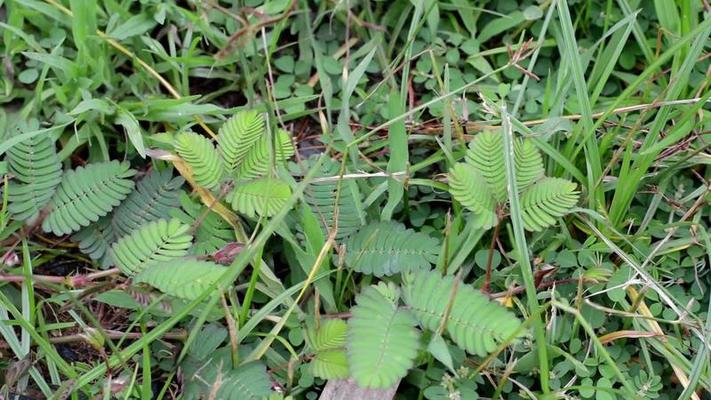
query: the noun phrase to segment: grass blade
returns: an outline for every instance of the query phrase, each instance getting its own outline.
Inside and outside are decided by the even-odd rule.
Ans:
[[[577,51],[578,47],[568,7],[567,0],[559,0],[558,8],[566,54],[571,66],[573,80],[582,116],[582,131],[587,132],[593,132],[592,108],[587,86],[579,53]],[[598,210],[605,207],[604,190],[596,185],[602,174],[601,160],[595,135],[587,135],[583,141],[585,150],[587,169],[587,178],[588,200],[590,207]]]
[[[390,151],[390,158],[387,165],[387,172],[391,174],[406,172],[409,155],[408,142],[406,128],[403,120],[389,126],[388,143]],[[402,182],[396,178],[390,177],[388,180],[388,200],[382,211],[381,220],[386,221],[391,219],[394,210],[400,203],[403,198],[404,192],[404,186]],[[404,105],[400,96],[393,90],[390,95],[388,106],[389,111],[388,115],[399,115],[404,113]]]
[[[511,221],[514,231],[515,247],[525,288],[529,313],[534,317],[533,325],[539,361],[541,387],[544,393],[550,393],[550,377],[545,330],[541,316],[538,312],[540,305],[537,298],[537,291],[534,281],[527,243],[525,235],[515,171],[513,131],[509,114],[503,105],[500,110],[502,121],[502,131],[504,147],[504,157],[510,209]]]

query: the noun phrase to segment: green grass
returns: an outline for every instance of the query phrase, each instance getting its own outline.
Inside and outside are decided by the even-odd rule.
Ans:
[[[393,220],[441,242],[433,272],[460,276],[461,284],[481,288],[522,320],[520,335],[504,338],[487,357],[468,354],[442,332],[457,292],[456,285],[437,333],[421,329],[423,346],[401,377],[397,399],[500,398],[693,399],[711,391],[709,352],[711,244],[709,237],[711,90],[711,11],[704,2],[685,0],[632,1],[536,0],[485,1],[438,0],[349,2],[264,0],[181,2],[142,1],[0,0],[0,51],[4,63],[0,83],[0,171],[3,196],[0,227],[0,397],[19,392],[33,398],[174,398],[182,392],[217,398],[246,378],[235,399],[280,387],[269,399],[316,399],[329,379],[313,375],[311,337],[326,318],[348,319],[356,297],[367,285],[376,285],[395,306],[406,274],[378,277],[353,271],[346,263],[348,235],[367,224]],[[180,190],[202,209],[191,227],[200,260],[217,260],[226,249],[209,247],[226,231],[241,250],[227,258],[222,274],[188,299],[132,283],[131,278],[82,253],[71,237],[55,237],[40,228],[49,208],[30,221],[17,220],[10,211],[20,179],[12,154],[17,145],[50,137],[64,170],[108,160],[128,160],[141,178],[151,170],[168,170],[187,179]],[[263,112],[267,139],[283,128],[296,146],[296,156],[280,164],[274,139],[267,150],[264,175],[290,186],[289,200],[274,216],[257,218],[230,208],[231,176],[211,191],[195,183],[193,166],[174,155],[173,136],[189,130],[215,140],[224,121],[243,110]],[[475,215],[449,194],[449,168],[464,160],[468,142],[488,129],[504,135],[504,154],[499,169],[508,183],[500,227],[483,230]],[[582,194],[577,207],[540,233],[525,230],[513,145],[519,136],[532,141],[544,157],[545,175],[573,180]],[[38,120],[39,128],[14,132],[17,121]],[[199,363],[207,380],[183,373]],[[396,250],[381,257],[397,262]]]

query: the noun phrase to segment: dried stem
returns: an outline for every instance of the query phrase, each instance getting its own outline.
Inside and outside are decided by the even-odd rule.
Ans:
[[[491,243],[489,249],[487,258],[486,269],[486,273],[484,285],[482,288],[482,292],[486,293],[490,293],[490,285],[492,269],[493,255],[496,245],[497,239],[499,235],[501,221],[500,218],[495,227]]]
[[[112,268],[104,271],[101,271],[88,274],[83,274],[71,276],[32,275],[30,278],[33,282],[40,283],[66,284],[72,287],[83,287],[96,280],[104,277],[116,275],[120,273],[119,268]],[[24,275],[17,275],[0,273],[0,282],[24,282],[26,278]]]
[[[573,283],[574,282],[578,282],[579,278],[566,278],[564,279],[542,282],[538,285],[537,284],[537,289],[546,289],[555,286]],[[519,294],[525,292],[525,287],[521,286],[517,286],[508,290],[501,292],[489,294],[489,298],[493,299],[498,298]]]
[[[86,334],[72,334],[68,335],[53,337],[49,337],[48,341],[53,344],[64,344],[88,340]],[[124,332],[112,330],[106,330],[105,332],[107,337],[111,339],[139,339],[144,336],[141,332]],[[183,330],[177,330],[172,332],[168,332],[162,335],[163,340],[174,340],[183,341],[187,339],[187,332]],[[4,342],[0,342],[0,348],[9,348],[8,344]]]

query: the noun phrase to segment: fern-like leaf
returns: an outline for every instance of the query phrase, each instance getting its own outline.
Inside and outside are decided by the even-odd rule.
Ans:
[[[153,264],[181,257],[186,254],[192,243],[193,236],[189,233],[190,226],[182,223],[176,219],[166,220],[161,219],[148,223],[133,233],[120,239],[112,245],[112,254],[116,264],[124,274],[130,276],[140,272]]]
[[[212,262],[187,259],[181,259],[173,261],[152,265],[136,275],[133,282],[147,284],[169,295],[188,300],[193,300],[211,285],[218,280],[227,269]]]
[[[234,210],[251,217],[259,216],[270,217],[276,214],[287,202],[291,194],[291,188],[287,183],[278,179],[270,178],[264,178],[244,183],[238,183],[234,190],[230,193],[231,205]]]
[[[232,368],[231,352],[229,348],[222,348],[211,353],[207,360],[201,360],[191,357],[181,364],[185,381],[185,388],[181,398],[185,400],[200,400],[210,398],[225,400],[262,400],[270,396],[272,383],[264,364],[257,361],[241,365],[236,368]]]
[[[227,172],[231,173],[235,171],[237,167],[244,159],[255,144],[263,135],[265,131],[263,114],[254,111],[240,111],[225,122],[220,129],[218,135],[218,147],[222,156]]]
[[[408,373],[417,354],[419,345],[419,335],[414,326],[416,322],[409,311],[398,308],[396,304],[387,299],[375,288],[371,286],[364,289],[356,299],[357,304],[352,310],[352,317],[349,321],[348,326],[349,343],[348,348],[348,357],[351,374],[360,387],[382,388],[391,386]]]
[[[437,261],[439,250],[439,241],[426,234],[416,232],[397,222],[380,222],[365,226],[357,233],[349,238],[346,245],[346,265],[356,271],[377,276],[390,275],[404,271],[414,271],[427,269]]]
[[[219,185],[223,172],[223,166],[222,161],[210,140],[205,137],[192,132],[182,132],[175,137],[175,148],[177,152],[186,162],[191,168],[196,183],[202,187],[209,189],[215,188]]]
[[[540,231],[545,228],[554,224],[557,218],[566,214],[574,207],[578,200],[579,193],[576,189],[576,184],[564,179],[547,177],[530,186],[521,196],[521,206],[522,216],[526,229],[530,231]]]
[[[168,218],[171,210],[179,205],[179,197],[182,192],[181,187],[185,180],[181,177],[173,177],[171,169],[160,171],[154,170],[136,184],[136,189],[116,209],[113,214],[113,223],[119,236],[124,236],[135,231],[148,222],[163,218]]]
[[[505,169],[503,168],[504,162],[503,155],[503,142],[501,134],[494,132],[482,132],[471,141],[465,157],[467,162],[471,165],[480,173],[494,198],[496,202],[503,202],[507,197],[507,190]]]
[[[314,376],[324,379],[344,379],[349,377],[348,358],[345,350],[327,350],[316,353],[310,363],[311,370]]]
[[[110,216],[104,217],[97,222],[83,228],[72,236],[72,241],[77,242],[81,251],[94,260],[98,260],[101,266],[108,267],[113,261],[109,251],[112,244],[120,237],[125,236],[139,229],[148,222],[163,218],[168,218],[171,211],[179,205],[179,197],[182,192],[181,186],[184,182],[183,177],[173,177],[170,169],[160,171],[154,170],[136,184],[136,188],[113,212]]]
[[[449,184],[450,192],[454,198],[476,215],[479,225],[486,229],[490,228],[497,224],[497,216],[495,199],[486,182],[476,168],[466,163],[457,163],[451,169],[449,173]]]
[[[170,215],[186,224],[197,227],[194,233],[195,240],[192,248],[189,254],[202,255],[211,254],[223,248],[229,243],[235,241],[235,235],[233,230],[228,223],[223,220],[220,216],[206,207],[191,200],[187,194],[183,192],[180,197],[180,201],[181,207],[171,210]]]
[[[346,344],[347,325],[343,320],[337,319],[330,319],[322,322],[321,326],[316,330],[309,330],[307,338],[308,338],[310,347],[316,352],[330,350],[342,349]]]
[[[325,320],[321,325],[318,330],[314,331],[310,330],[307,337],[308,338],[310,347],[314,350],[314,356],[310,364],[312,372],[315,376],[325,379],[341,379],[349,376],[348,363],[345,350],[347,329],[347,324],[343,321],[339,319]]]
[[[517,186],[519,191],[523,190],[536,181],[544,176],[544,172],[543,161],[540,153],[531,139],[517,139],[514,143],[514,155]]]
[[[236,178],[242,180],[248,180],[264,176],[268,173],[272,165],[272,144],[268,137],[264,135],[251,147],[242,160],[241,164],[237,167]],[[274,147],[275,154],[273,160],[275,164],[281,163],[287,160],[294,154],[295,150],[290,137],[286,131],[280,129],[276,132],[275,149]]]
[[[470,286],[460,282],[457,287],[451,307],[446,320],[446,331],[454,342],[461,348],[473,354],[484,356],[496,349],[499,343],[506,339],[514,333],[520,325],[520,321],[511,313],[499,304],[492,302],[485,296]],[[438,329],[444,317],[453,293],[455,282],[452,276],[442,277],[437,271],[413,273],[405,277],[404,292],[404,300],[423,328],[433,331]]]
[[[28,220],[36,216],[39,212],[50,200],[61,180],[62,174],[61,164],[58,158],[53,140],[48,135],[38,135],[17,144],[9,149],[8,156],[9,171],[13,174],[14,178],[11,182],[8,189],[9,210],[17,220]],[[21,134],[25,130],[34,130],[38,128],[36,121],[30,124],[19,123],[14,129],[16,135]]]
[[[394,304],[397,304],[401,296],[401,290],[399,286],[392,282],[386,282],[382,281],[377,284],[372,286],[383,296],[387,299]]]
[[[340,240],[354,233],[364,224],[364,219],[360,212],[362,197],[355,182],[351,180],[342,181],[340,196],[336,205],[337,181],[322,181],[309,184],[304,191],[304,199],[318,218],[325,234],[334,224],[334,217],[338,216],[338,230],[336,238]],[[332,159],[327,159],[321,166],[318,177],[329,177],[338,175],[339,163]],[[304,166],[308,169],[315,158],[307,159]]]
[[[99,219],[98,221],[84,228],[72,235],[71,240],[78,243],[80,251],[88,256],[93,260],[97,260],[102,267],[107,267],[111,265],[113,261],[110,252],[111,244],[117,239],[117,235],[113,226],[111,216],[109,215]]]
[[[71,233],[89,225],[106,215],[124,199],[133,190],[134,182],[130,179],[135,173],[126,162],[111,161],[110,162],[90,164],[65,173],[61,183],[50,203],[51,212],[43,222],[42,227],[45,232],[51,232],[59,236]]]
[[[228,372],[221,378],[220,386],[215,398],[229,400],[261,400],[266,398],[271,392],[272,383],[266,369],[265,365],[260,362],[251,362]]]

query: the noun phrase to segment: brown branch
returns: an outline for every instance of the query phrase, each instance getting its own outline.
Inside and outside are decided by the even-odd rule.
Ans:
[[[490,285],[492,269],[493,255],[496,246],[496,242],[499,235],[500,227],[501,223],[501,219],[499,218],[494,231],[487,258],[485,282],[481,290],[484,293],[490,293]]]
[[[112,268],[104,271],[101,271],[88,274],[83,274],[71,276],[32,275],[30,278],[34,283],[42,283],[65,284],[72,287],[83,287],[96,280],[104,277],[116,275],[120,273],[119,268]],[[24,282],[26,278],[24,275],[17,275],[0,273],[0,282]]]

